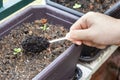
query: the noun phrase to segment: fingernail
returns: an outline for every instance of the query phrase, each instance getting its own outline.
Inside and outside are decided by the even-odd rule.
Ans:
[[[76,42],[77,45],[81,45],[82,43],[79,41]]]
[[[67,33],[65,37],[67,38],[65,39],[70,39],[70,33]]]

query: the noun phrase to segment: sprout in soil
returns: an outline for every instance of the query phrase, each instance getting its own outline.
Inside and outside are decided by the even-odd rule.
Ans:
[[[28,52],[34,52],[32,53],[42,52],[42,51],[47,49],[48,48],[50,44],[48,40],[46,38],[35,36],[29,36],[24,40],[23,40],[21,44],[22,44],[23,49]]]
[[[21,48],[14,48],[13,51],[14,51],[13,54],[15,55],[23,51],[22,50]]]
[[[75,9],[77,9],[81,7],[81,4],[75,3],[73,7]]]
[[[46,30],[50,28],[46,26],[48,25],[47,24],[43,24],[42,28],[41,26],[40,28],[45,31]]]

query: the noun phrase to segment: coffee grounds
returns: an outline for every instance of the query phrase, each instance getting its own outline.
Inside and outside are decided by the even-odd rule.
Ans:
[[[30,36],[28,37],[24,40],[22,42],[22,46],[25,51],[30,52],[37,53],[38,52],[42,52],[42,51],[47,49],[48,48],[50,43],[49,42],[46,38],[34,36]]]

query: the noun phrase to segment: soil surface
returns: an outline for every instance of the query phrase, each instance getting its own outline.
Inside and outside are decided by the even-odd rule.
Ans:
[[[71,43],[68,41],[62,41],[50,44],[50,46],[45,50],[41,52],[37,53],[28,52],[22,49],[22,46],[21,43],[26,37],[31,36],[35,36],[44,37],[49,40],[55,39],[58,38],[65,36],[65,35],[68,31],[62,26],[58,25],[53,25],[48,23],[44,20],[37,20],[31,23],[25,23],[19,26],[10,32],[10,34],[3,37],[0,41],[0,76],[1,80],[30,80],[42,70],[49,64],[57,57],[69,47],[72,43]],[[21,49],[22,50],[18,50],[19,52],[15,54],[13,53],[15,53],[14,49],[17,48]]]
[[[76,10],[80,12],[86,13],[90,11],[100,12],[103,13],[112,6],[118,1],[120,1],[120,0],[50,0],[53,1],[62,5]],[[79,4],[80,6],[77,8],[73,8],[73,7],[75,4]]]
[[[24,40],[23,40],[21,44],[22,44],[22,47],[25,51],[30,52],[37,53],[38,51],[38,53],[43,51],[44,50],[45,50],[49,47],[50,43],[47,39],[43,37],[34,36],[30,36],[28,37]]]

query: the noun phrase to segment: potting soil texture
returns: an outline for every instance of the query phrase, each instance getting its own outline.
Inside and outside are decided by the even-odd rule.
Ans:
[[[62,41],[50,44],[48,48],[45,50],[41,52],[28,52],[23,49],[21,44],[24,39],[26,39],[26,37],[33,36],[43,37],[49,40],[50,40],[65,36],[68,31],[68,30],[63,27],[64,26],[57,25],[53,25],[46,22],[46,21],[42,19],[40,20],[35,20],[34,22],[28,23],[24,23],[21,25],[12,30],[9,34],[1,38],[0,43],[0,76],[1,80],[30,80],[34,77],[42,70],[48,65],[57,57],[69,47],[72,43],[68,41]]]
[[[118,2],[120,0],[50,0],[52,1],[62,5],[70,8],[76,10],[80,12],[86,13],[90,11],[92,11],[104,13],[107,9],[111,8],[114,4]]]

